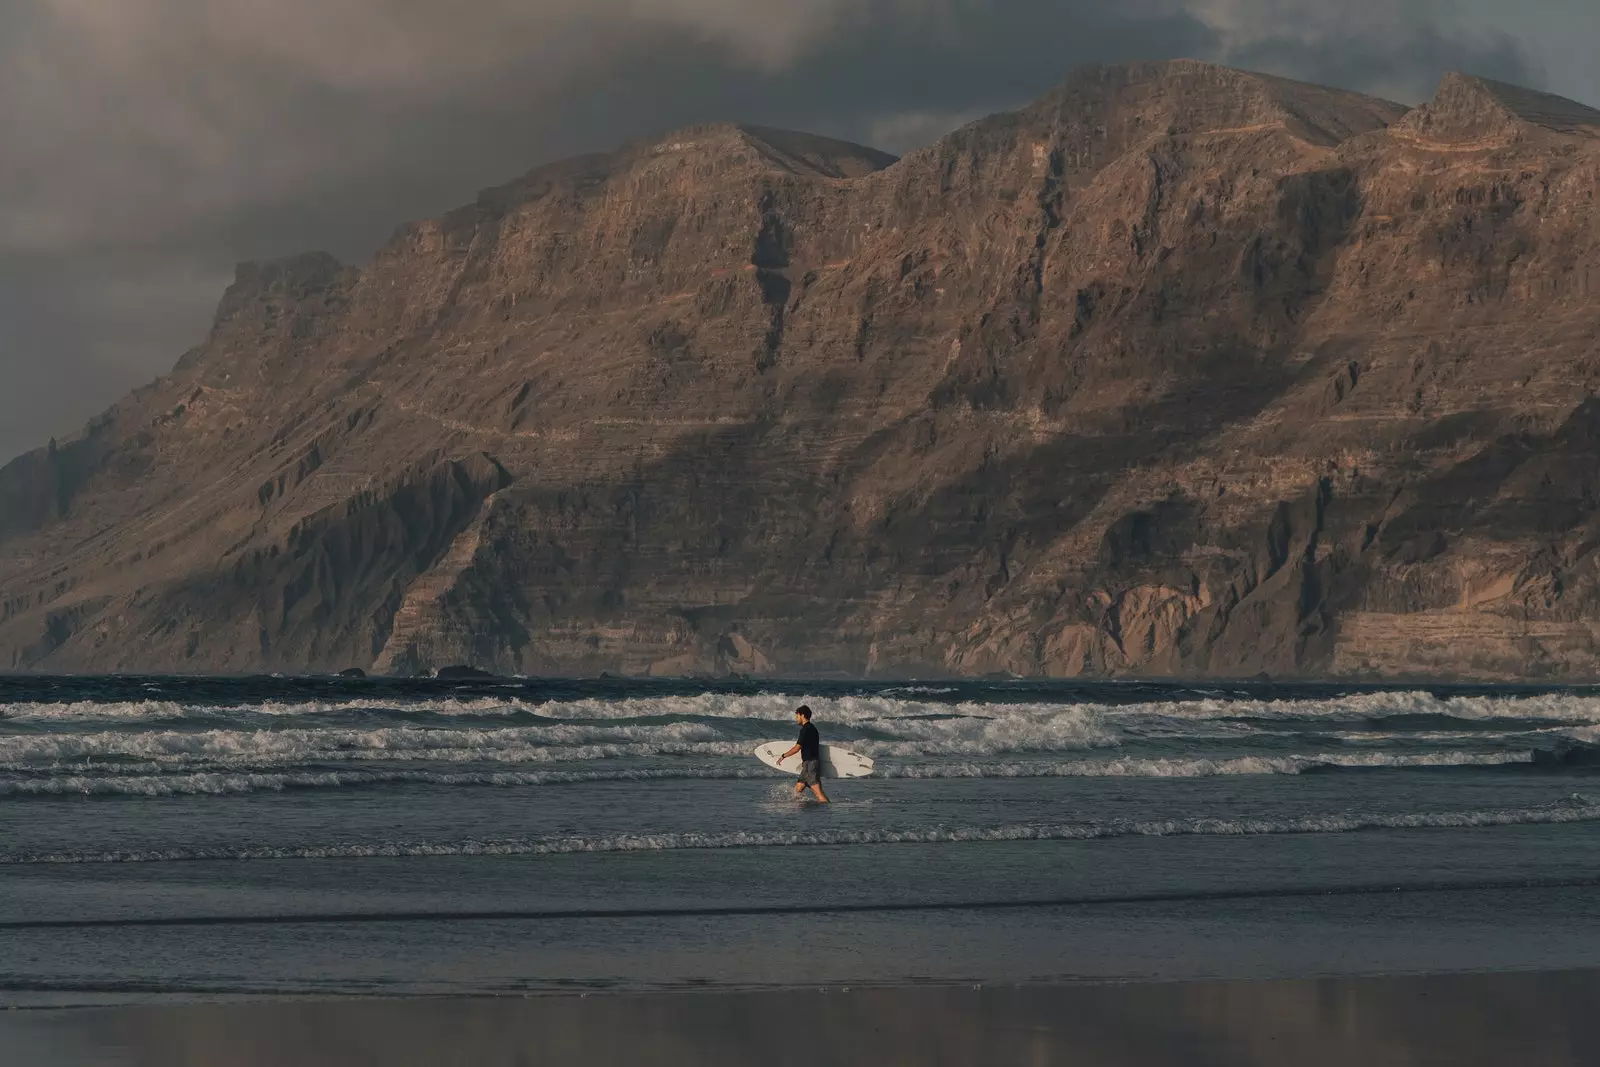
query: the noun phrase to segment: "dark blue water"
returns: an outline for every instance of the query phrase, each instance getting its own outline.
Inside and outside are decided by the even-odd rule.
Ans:
[[[760,684],[0,678],[0,1003],[25,1004],[259,993],[497,993],[573,989],[1289,975],[1600,965],[1600,740],[1600,691],[1483,687],[1422,690],[1266,683],[1214,686],[1101,683]],[[830,807],[794,802],[787,780],[749,755],[760,741],[792,737],[791,708],[812,704],[825,740],[872,755],[877,774],[830,784]]]

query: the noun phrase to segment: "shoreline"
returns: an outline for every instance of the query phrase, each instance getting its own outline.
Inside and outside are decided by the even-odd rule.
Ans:
[[[1369,976],[1365,977],[996,985],[978,983],[774,989],[444,997],[264,998],[164,1005],[22,1009],[0,1013],[0,1060],[43,1067],[153,1066],[318,1067],[367,1062],[398,1065],[455,1062],[482,1064],[646,1062],[656,1064],[928,1064],[1089,1062],[1110,1067],[1150,1067],[1177,1063],[1306,1064],[1378,1063],[1492,1065],[1515,1062],[1559,1066],[1593,1062],[1592,1010],[1600,998],[1600,969]]]

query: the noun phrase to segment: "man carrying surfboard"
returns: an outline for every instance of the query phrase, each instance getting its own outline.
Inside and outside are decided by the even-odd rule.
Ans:
[[[801,724],[797,743],[779,758],[779,762],[799,751],[801,758],[801,772],[794,789],[795,796],[800,796],[806,788],[810,788],[819,802],[830,803],[821,786],[821,747],[819,731],[811,722],[812,710],[803,704],[794,713],[796,722]]]

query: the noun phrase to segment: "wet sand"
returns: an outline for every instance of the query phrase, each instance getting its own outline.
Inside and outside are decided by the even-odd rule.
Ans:
[[[1600,1063],[1600,1031],[1592,1025],[1600,1002],[1600,971],[1281,981],[1002,987],[935,987],[532,997],[515,999],[284,1001],[7,1012],[0,1016],[0,1062],[35,1067],[321,1067],[568,1064],[743,1065],[1084,1064],[1099,1067],[1152,1067],[1156,1065],[1506,1065],[1575,1065]]]

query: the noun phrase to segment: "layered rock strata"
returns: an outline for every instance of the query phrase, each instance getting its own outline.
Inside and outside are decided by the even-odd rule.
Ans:
[[[441,218],[409,226],[359,270],[320,254],[240,268],[205,342],[66,443],[25,455],[0,471],[0,668],[69,671],[415,670],[450,662],[520,673],[943,674],[1592,678],[1600,668],[1600,113],[1562,99],[1459,75],[1419,108],[1192,62],[1085,68],[1031,108],[979,121],[904,159],[804,134],[719,125],[540,169]]]

